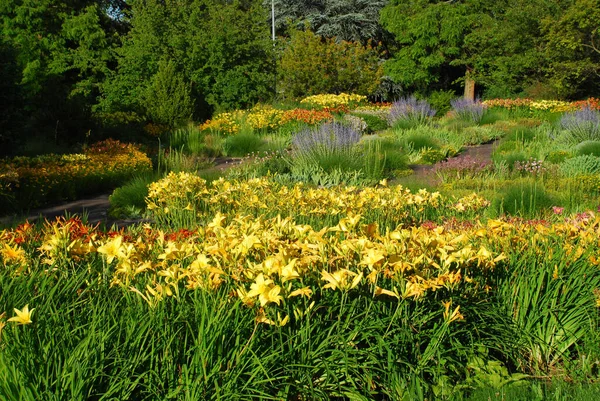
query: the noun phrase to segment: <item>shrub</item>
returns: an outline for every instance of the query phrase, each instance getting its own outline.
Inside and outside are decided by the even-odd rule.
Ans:
[[[160,178],[157,174],[144,174],[133,178],[122,186],[114,190],[110,197],[109,196],[110,206],[109,215],[117,218],[126,217],[131,215],[131,211],[135,210],[140,212],[146,209],[146,204],[145,199],[148,194],[148,185]]]
[[[429,149],[424,149],[421,154],[421,163],[426,164],[434,164],[441,161],[446,159],[447,158],[447,154],[443,151],[438,149],[431,149],[427,148]]]
[[[553,151],[547,154],[545,158],[545,161],[550,162],[548,163],[560,164],[564,162],[567,159],[573,156],[570,151],[560,150],[556,150],[558,151]]]
[[[560,118],[560,128],[566,131],[568,135],[564,137],[569,143],[577,144],[589,140],[600,140],[600,113],[588,107],[584,107],[583,109],[572,112],[566,113]]]
[[[503,163],[512,171],[514,167],[517,162],[523,163],[527,161],[528,157],[524,153],[520,151],[511,151],[513,152],[500,153],[494,155],[494,161],[499,164]]]
[[[144,95],[144,106],[147,114],[151,121],[173,127],[186,122],[191,118],[193,111],[193,101],[190,94],[190,85],[186,84],[182,75],[176,71],[175,66],[171,61],[160,61],[158,71],[152,80]]]
[[[383,69],[380,59],[379,51],[371,45],[363,46],[359,43],[349,42],[339,42],[334,39],[323,39],[309,30],[303,31],[291,31],[290,38],[281,55],[278,66],[278,91],[286,98],[298,98],[304,96],[325,93],[338,93],[343,92],[367,95],[376,89],[383,74]]]
[[[411,132],[403,138],[404,143],[410,148],[415,151],[418,151],[424,149],[439,149],[441,144],[429,135],[419,132]]]
[[[431,93],[428,97],[428,101],[431,105],[437,111],[439,115],[445,115],[451,108],[451,101],[455,98],[456,94],[453,90],[439,90]]]
[[[357,131],[361,134],[367,133],[368,127],[366,123],[363,118],[353,115],[349,114],[345,114],[339,121]]]
[[[426,100],[418,100],[413,96],[410,97],[399,99],[392,104],[389,114],[390,124],[394,126],[398,126],[398,124],[407,124],[409,128],[418,125],[424,125],[436,114],[436,110],[434,110]]]
[[[401,144],[397,139],[393,138],[385,138],[377,141],[380,143],[382,153],[385,154],[386,168],[387,171],[392,172],[402,171],[408,169],[408,160],[407,156],[403,150]]]
[[[600,140],[594,141],[589,140],[591,141],[585,141],[577,145],[575,149],[578,155],[590,155],[598,157],[600,157]]]
[[[483,117],[486,110],[486,106],[478,100],[476,101],[470,99],[462,98],[451,100],[451,104],[453,111],[460,119],[473,122],[477,124],[480,123]]]
[[[372,114],[362,113],[353,113],[353,115],[362,118],[367,125],[367,133],[373,133],[378,131],[382,131],[388,128],[388,124],[386,120],[377,116]]]

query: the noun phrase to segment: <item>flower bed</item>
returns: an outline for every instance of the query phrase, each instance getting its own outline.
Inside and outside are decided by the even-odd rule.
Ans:
[[[18,208],[36,207],[51,202],[73,199],[82,196],[113,188],[134,174],[150,171],[152,167],[150,159],[134,145],[121,143],[114,140],[106,140],[95,144],[86,149],[80,154],[54,155],[45,155],[31,158],[27,157],[17,157],[0,162],[0,169],[13,173],[0,176],[0,186],[5,188],[6,199],[12,199]]]

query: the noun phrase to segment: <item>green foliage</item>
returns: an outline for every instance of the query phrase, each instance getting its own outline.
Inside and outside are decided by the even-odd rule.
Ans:
[[[549,373],[563,360],[569,358],[569,350],[576,344],[581,342],[597,314],[595,306],[594,292],[600,283],[600,276],[596,268],[584,257],[573,257],[560,251],[555,253],[546,254],[544,259],[534,264],[523,261],[533,259],[529,255],[540,250],[527,247],[520,256],[514,255],[508,263],[519,273],[510,277],[502,284],[499,292],[500,298],[509,314],[513,316],[522,349],[519,360],[521,366],[534,373]],[[539,188],[534,188],[535,193],[523,193],[525,206],[529,195],[533,199],[532,207],[523,207],[519,212],[532,212],[534,207],[540,208],[549,205],[549,201],[539,194]],[[520,201],[507,193],[505,204],[513,214],[517,211],[508,205],[512,201]],[[551,243],[544,246],[554,250],[560,249],[562,244],[550,238]]]
[[[556,164],[560,164],[562,163],[567,159],[573,156],[571,152],[563,150],[558,150],[556,151],[552,151],[546,155],[545,161]]]
[[[518,127],[509,131],[504,138],[504,141],[512,141],[519,142],[523,144],[533,141],[538,133],[535,128],[522,127]]]
[[[459,57],[462,50],[464,34],[468,31],[467,11],[469,6],[462,3],[432,2],[421,0],[407,2],[396,0],[392,0],[381,10],[381,20],[384,27],[394,35],[400,46],[391,59],[386,62],[386,74],[391,76],[395,80],[406,85],[423,89],[440,79],[440,69]]]
[[[444,116],[451,108],[451,100],[456,99],[456,93],[452,90],[439,90],[431,92],[428,96],[427,99],[432,108],[436,110],[438,116]]]
[[[121,110],[133,110],[145,113],[148,104],[141,102],[159,69],[160,60],[169,60],[176,65],[172,67],[181,74],[181,80],[187,83],[191,98],[196,107],[195,117],[210,116],[206,107],[207,103],[215,109],[239,108],[251,105],[258,101],[270,98],[272,91],[274,60],[272,43],[269,39],[266,14],[259,0],[242,1],[198,0],[176,1],[145,0],[133,2],[131,12],[131,29],[118,50],[118,66],[102,87],[103,95],[99,107],[106,111]]]
[[[146,209],[146,204],[145,199],[148,194],[148,185],[161,177],[156,173],[149,173],[151,174],[140,175],[131,179],[122,186],[114,190],[109,197],[110,206],[109,215],[116,218],[131,216],[134,213],[139,214]]]
[[[495,209],[500,212],[515,216],[527,216],[532,217],[537,215],[541,212],[550,210],[552,206],[556,205],[555,200],[547,193],[542,185],[535,181],[524,180],[524,181],[514,182],[503,188],[500,188],[493,202]]]
[[[419,132],[410,132],[402,138],[407,147],[415,151],[418,151],[424,149],[440,149],[440,143],[430,136],[425,133]]]
[[[600,157],[594,156],[590,154],[579,156],[567,159],[561,163],[560,167],[560,171],[562,175],[569,176],[585,175],[594,174],[600,174]]]
[[[244,157],[260,150],[264,143],[263,139],[251,130],[247,129],[243,129],[239,132],[226,138],[223,145],[223,150],[225,155],[229,156]]]
[[[72,144],[77,141],[82,141],[84,133],[95,127],[91,119],[90,110],[98,95],[98,86],[107,76],[112,58],[111,47],[119,42],[116,33],[120,25],[106,14],[107,3],[87,0],[78,2],[47,0],[35,1],[5,0],[0,5],[0,28],[2,60],[8,60],[12,66],[0,68],[5,85],[19,85],[18,89],[10,92],[12,105],[3,110],[4,117],[12,122],[3,135],[11,135],[11,142],[18,142],[19,137],[34,130],[44,136]]]
[[[389,127],[387,121],[383,118],[372,114],[362,113],[352,113],[352,115],[359,117],[367,124],[367,133],[374,133],[378,131],[382,131],[387,129]]]
[[[592,96],[596,94],[592,88],[596,88],[600,82],[598,74],[600,70],[600,49],[597,45],[600,41],[600,33],[598,29],[600,22],[600,9],[596,0],[580,0],[571,2],[565,2],[559,15],[549,15],[541,21],[542,29],[546,43],[546,56],[552,60],[548,68],[550,79],[550,83],[558,94],[562,96]]]
[[[185,151],[183,146],[179,149],[170,147],[167,149],[160,150],[158,157],[158,161],[157,170],[162,174],[166,174],[170,172],[196,172],[201,169],[208,166],[210,164],[204,156],[202,155],[191,154]]]
[[[189,124],[185,127],[179,128],[170,133],[168,140],[169,139],[170,146],[174,148],[183,148],[183,150],[189,153],[197,155],[203,154],[206,148],[205,139],[206,135],[196,124]]]
[[[504,164],[510,169],[508,170],[513,170],[514,166],[517,161],[522,163],[528,161],[528,156],[524,152],[520,151],[509,151],[511,152],[495,153],[494,156],[494,160],[496,164]]]
[[[142,102],[145,110],[150,121],[166,125],[170,127],[175,127],[184,123],[188,122],[192,115],[193,109],[193,101],[190,95],[189,85],[186,84],[182,75],[176,70],[173,61],[159,61],[157,73],[152,78],[144,94]]]
[[[600,141],[592,140],[588,140],[590,141],[585,141],[578,144],[575,148],[578,155],[590,155],[600,157]]]
[[[278,64],[278,92],[286,98],[295,98],[326,93],[350,93],[367,95],[375,90],[384,71],[379,61],[379,51],[369,44],[365,46],[354,42],[338,42],[333,39],[323,39],[310,31],[299,31],[294,29],[280,56]]]
[[[387,0],[329,0],[325,1],[303,0],[290,1],[274,0],[276,30],[283,35],[291,26],[301,30],[307,25],[314,32],[323,37],[330,38],[335,38],[339,40],[366,43],[370,40],[378,42],[387,37],[379,22],[379,11],[386,5]],[[270,9],[272,0],[264,0],[265,5]]]
[[[387,137],[378,140],[381,147],[381,151],[385,156],[385,169],[395,175],[395,173],[408,169],[408,159],[402,147],[402,143],[394,137]]]

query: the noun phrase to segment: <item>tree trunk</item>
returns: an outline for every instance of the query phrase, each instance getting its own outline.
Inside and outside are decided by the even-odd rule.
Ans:
[[[471,77],[471,72],[469,68],[466,73],[465,80],[464,98],[470,100],[474,101],[475,99],[475,82]]]

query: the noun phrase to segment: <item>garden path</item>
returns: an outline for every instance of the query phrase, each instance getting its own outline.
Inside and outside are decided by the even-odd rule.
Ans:
[[[114,219],[107,215],[110,207],[109,194],[103,194],[90,198],[63,203],[49,207],[32,210],[25,216],[8,216],[0,219],[0,225],[14,225],[26,221],[33,222],[41,218],[52,220],[58,217],[67,215],[74,216],[84,216],[89,224],[95,224],[102,223],[109,227],[114,225],[120,228],[143,221],[143,219]],[[459,158],[469,157],[485,161],[490,160],[496,142],[489,142],[491,143],[468,147],[456,157]],[[433,172],[435,165],[415,165],[410,167],[414,170],[413,177],[417,180],[431,185],[435,185],[435,175]],[[222,172],[232,167],[240,162],[240,159],[228,158],[219,158],[215,160],[215,165],[208,169],[209,172]]]
[[[497,144],[497,140],[495,140],[484,144],[471,146],[466,147],[459,155],[455,156],[455,159],[469,158],[485,162],[490,161],[494,149]],[[435,168],[436,164],[431,165],[412,165],[413,173],[412,177],[415,181],[427,183],[433,187],[436,183]]]

